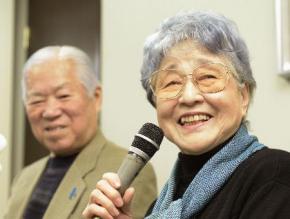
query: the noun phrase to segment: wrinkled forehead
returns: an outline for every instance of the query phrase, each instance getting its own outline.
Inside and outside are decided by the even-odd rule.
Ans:
[[[190,39],[179,42],[165,52],[165,54],[160,63],[159,69],[157,70],[164,69],[170,69],[168,68],[177,69],[191,69],[207,63],[220,63],[230,67],[233,71],[233,66],[229,59],[222,54],[216,54],[211,52],[206,48],[197,42]]]

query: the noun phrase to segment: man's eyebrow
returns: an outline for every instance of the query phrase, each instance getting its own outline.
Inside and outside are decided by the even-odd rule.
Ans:
[[[32,97],[43,96],[43,94],[42,93],[37,91],[32,91],[34,92],[29,92],[27,96],[28,97]]]
[[[35,96],[43,96],[43,93],[39,91],[32,91],[28,93],[28,97]],[[69,82],[65,82],[55,87],[54,90],[57,91],[62,89],[69,85]]]
[[[57,91],[66,87],[70,84],[69,82],[65,82],[55,87],[56,92]]]

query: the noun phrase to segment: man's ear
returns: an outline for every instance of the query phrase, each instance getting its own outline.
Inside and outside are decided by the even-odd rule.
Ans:
[[[101,109],[102,103],[102,96],[103,98],[102,91],[102,87],[99,85],[98,85],[95,90],[94,94],[96,109],[97,112],[99,113]]]

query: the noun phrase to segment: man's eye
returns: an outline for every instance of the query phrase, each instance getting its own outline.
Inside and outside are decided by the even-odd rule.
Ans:
[[[64,95],[59,95],[58,98],[61,99],[65,99],[70,97],[70,95],[68,94],[62,94]]]
[[[29,105],[35,105],[40,104],[44,102],[43,100],[33,100],[35,101],[31,101],[30,100]]]

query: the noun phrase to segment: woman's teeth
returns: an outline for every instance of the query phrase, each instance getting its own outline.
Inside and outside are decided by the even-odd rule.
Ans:
[[[193,115],[181,117],[180,122],[181,125],[187,125],[195,123],[202,121],[206,121],[210,119],[210,116],[203,114],[195,114],[197,115]]]

